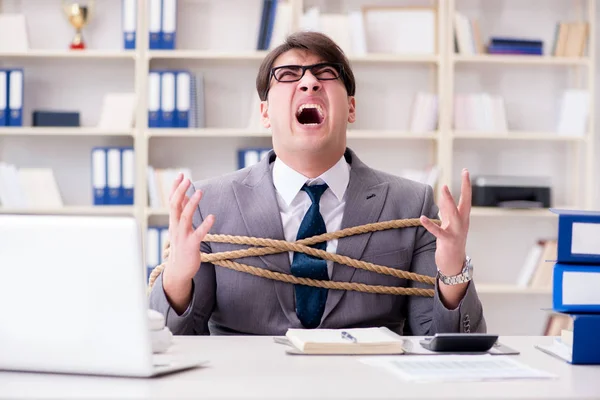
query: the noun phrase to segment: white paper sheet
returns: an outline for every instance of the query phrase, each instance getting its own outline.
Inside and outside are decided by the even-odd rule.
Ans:
[[[406,381],[421,382],[443,382],[500,380],[521,379],[548,379],[557,378],[557,376],[543,371],[532,368],[509,356],[494,356],[488,355],[441,355],[434,357],[426,356],[363,357],[359,360],[368,365],[385,369]]]

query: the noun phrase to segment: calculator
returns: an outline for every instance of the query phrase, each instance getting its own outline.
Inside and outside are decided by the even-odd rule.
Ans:
[[[438,333],[431,337],[426,337],[419,342],[423,348],[437,352],[454,352],[458,353],[469,352],[486,352],[494,346],[498,339],[498,335],[490,334],[464,333]]]

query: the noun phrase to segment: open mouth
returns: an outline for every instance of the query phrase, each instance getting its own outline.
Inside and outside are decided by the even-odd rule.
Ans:
[[[303,104],[297,109],[296,115],[298,122],[303,125],[314,126],[321,124],[324,120],[323,111],[320,105],[316,104]]]

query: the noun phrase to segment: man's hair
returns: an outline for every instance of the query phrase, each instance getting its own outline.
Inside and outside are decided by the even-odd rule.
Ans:
[[[341,63],[342,67],[342,73],[340,77],[346,88],[348,96],[354,96],[355,92],[355,79],[348,60],[341,48],[331,39],[322,33],[309,31],[301,31],[289,35],[283,43],[271,51],[264,59],[261,64],[256,80],[256,88],[261,100],[266,101],[269,88],[271,76],[271,71],[274,62],[279,56],[288,51],[294,49],[305,50],[319,57],[325,62]]]

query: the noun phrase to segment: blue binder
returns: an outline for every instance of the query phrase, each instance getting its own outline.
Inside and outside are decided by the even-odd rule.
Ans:
[[[108,205],[120,205],[122,197],[122,171],[121,152],[120,148],[111,147],[107,149],[107,177]]]
[[[122,23],[123,29],[124,49],[136,49],[136,34],[137,12],[137,7],[136,0],[122,0]]]
[[[108,200],[107,183],[107,169],[106,148],[102,147],[94,147],[91,152],[92,190],[93,205],[106,205]]]
[[[152,70],[149,72],[148,91],[148,128],[159,128],[161,125],[161,86],[160,71],[156,70]]]
[[[600,266],[585,265],[565,264],[558,263],[554,265],[553,274],[553,309],[557,311],[566,312],[595,312],[600,314],[600,301],[589,301],[594,298],[598,299],[600,296],[595,294],[600,291],[600,287],[597,287],[594,282],[600,281]]]
[[[23,115],[22,117],[24,98],[24,69],[10,69],[8,75],[8,107],[9,111],[8,116],[8,126],[23,126]]]
[[[270,150],[270,148],[246,148],[238,150],[238,169],[242,169],[253,165],[259,162],[262,158],[266,156]]]
[[[537,348],[547,353],[562,359],[570,364],[583,365],[600,365],[600,347],[598,344],[598,332],[600,332],[600,314],[582,313],[562,313],[567,315],[572,319],[573,325],[573,343],[570,351],[558,351],[552,346],[548,346],[536,345]]]
[[[149,23],[148,21],[149,41],[149,49],[156,50],[161,49],[161,40],[162,8],[162,4],[161,0],[149,0],[148,5]]]
[[[121,188],[122,186],[121,197],[119,203],[123,205],[134,205],[135,172],[135,160],[133,147],[121,147],[121,167],[122,171]]]
[[[176,36],[177,14],[177,0],[162,0],[161,28],[160,35],[160,48],[164,50],[175,50]]]
[[[596,244],[598,241],[592,239],[600,236],[600,211],[567,210],[549,209],[558,215],[558,234],[557,263],[592,264],[600,265],[600,247]]]
[[[146,249],[146,255],[147,275],[148,280],[152,271],[156,266],[160,264],[160,240],[159,227],[155,226],[148,226],[147,231],[146,240],[147,238]]]
[[[4,126],[8,125],[8,116],[7,118],[8,112],[8,70],[0,69],[0,126]]]
[[[176,83],[175,96],[176,100],[175,107],[176,108],[175,127],[182,128],[189,128],[190,126],[191,108],[193,104],[192,97],[192,77],[189,71],[182,70],[180,71],[176,71]]]
[[[176,82],[175,78],[176,74],[174,70],[165,70],[160,72],[160,115],[159,119],[160,127],[165,128],[172,128],[176,126],[175,123],[176,110],[175,106],[176,92]]]

